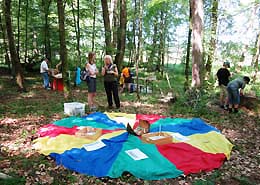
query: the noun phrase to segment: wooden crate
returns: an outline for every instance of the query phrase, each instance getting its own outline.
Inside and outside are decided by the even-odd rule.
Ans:
[[[89,139],[91,140],[95,140],[99,138],[102,134],[102,129],[98,128],[88,127],[86,127],[76,132],[75,135],[78,137]]]
[[[156,133],[151,133],[143,134],[141,137],[142,141],[146,143],[157,144],[159,145],[172,143],[172,138],[173,140],[172,136],[166,133],[162,132],[154,132]]]

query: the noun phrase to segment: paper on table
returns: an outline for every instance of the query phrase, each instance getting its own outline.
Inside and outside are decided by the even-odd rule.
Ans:
[[[153,137],[149,137],[149,139],[153,140],[157,140],[165,138],[165,136],[151,136]]]
[[[170,133],[174,139],[175,138],[176,140],[183,141],[188,141],[189,139],[189,138],[178,133]]]
[[[102,141],[96,141],[96,142],[88,144],[83,145],[84,148],[88,151],[92,151],[97,150],[106,146]]]
[[[125,151],[132,159],[136,160],[140,160],[148,158],[148,156],[138,149],[137,148],[135,149]]]

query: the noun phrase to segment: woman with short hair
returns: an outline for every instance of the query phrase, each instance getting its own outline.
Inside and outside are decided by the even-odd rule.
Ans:
[[[106,55],[104,58],[104,65],[102,68],[102,75],[104,78],[104,85],[107,97],[108,104],[108,108],[110,108],[110,110],[113,106],[112,95],[113,95],[115,105],[118,110],[120,107],[120,102],[118,92],[118,81],[117,83],[118,71],[117,67],[114,63],[113,65],[112,57],[110,55]]]

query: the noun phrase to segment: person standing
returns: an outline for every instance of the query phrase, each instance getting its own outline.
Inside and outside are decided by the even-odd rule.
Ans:
[[[238,112],[238,108],[240,101],[240,96],[244,95],[243,94],[243,90],[248,83],[250,82],[250,78],[246,76],[244,76],[243,79],[239,78],[236,78],[236,79],[229,82],[227,86],[228,95],[229,107],[229,113],[232,113],[232,109],[234,105],[234,113],[236,113]]]
[[[90,111],[95,111],[97,108],[95,104],[96,88],[96,75],[98,74],[98,70],[95,63],[95,58],[96,56],[94,52],[89,52],[88,57],[88,61],[85,66],[86,71],[88,71],[89,75],[89,81],[87,82],[88,88],[88,103]]]
[[[49,76],[48,74],[50,70],[49,71],[48,65],[49,61],[46,57],[41,63],[40,68],[40,72],[42,76],[43,80],[44,87],[46,90],[50,90],[49,83]]]
[[[110,110],[113,106],[112,95],[113,95],[115,105],[118,110],[120,107],[120,101],[118,93],[118,81],[117,83],[118,71],[117,67],[114,63],[113,65],[112,57],[110,55],[106,55],[104,58],[104,65],[102,68],[102,75],[104,78],[104,85],[107,97],[108,104],[108,108],[110,108]]]
[[[230,69],[230,63],[228,62],[224,62],[223,65],[224,66],[217,71],[217,76],[219,84],[220,92],[220,107],[226,109],[224,110],[228,110],[228,104],[227,89],[227,85],[229,82],[230,77],[231,75],[228,69],[229,67]]]

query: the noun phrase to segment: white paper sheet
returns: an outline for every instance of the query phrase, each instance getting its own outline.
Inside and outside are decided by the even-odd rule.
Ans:
[[[152,140],[157,140],[165,138],[165,136],[152,136],[148,138]]]
[[[137,148],[135,149],[125,151],[132,159],[136,160],[140,160],[148,158],[148,156],[138,149]]]
[[[171,136],[177,140],[182,141],[188,141],[189,139],[189,138],[178,133],[170,133],[170,135],[173,135]]]
[[[88,144],[83,145],[84,148],[88,151],[92,151],[97,150],[106,146],[102,141],[96,141],[96,142]]]

